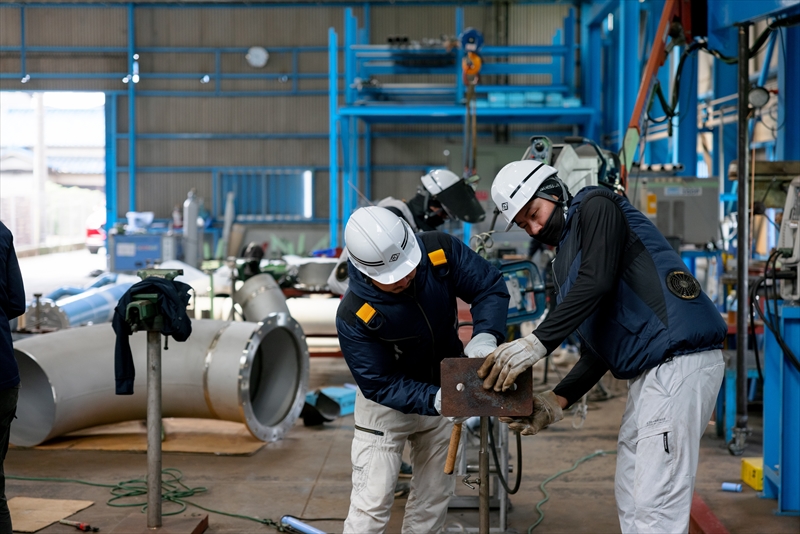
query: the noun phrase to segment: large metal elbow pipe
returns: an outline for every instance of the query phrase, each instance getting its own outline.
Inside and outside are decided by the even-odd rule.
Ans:
[[[299,324],[287,313],[279,312],[264,317],[261,323],[202,320],[192,322],[193,333],[185,343],[172,342],[162,354],[162,413],[164,417],[210,418],[244,423],[255,437],[266,442],[281,439],[298,418],[304,402],[309,377],[309,356],[305,337]],[[116,337],[109,324],[68,329],[15,342],[14,351],[19,366],[22,385],[17,408],[17,418],[11,426],[10,442],[19,446],[34,446],[54,437],[87,427],[146,418],[146,335],[142,332],[129,336],[136,372],[133,396],[115,396],[114,354]]]
[[[233,300],[242,310],[245,320],[250,321],[259,321],[271,313],[279,311],[289,314],[285,298],[278,284],[270,274],[262,273],[247,279],[241,287],[233,294]]]

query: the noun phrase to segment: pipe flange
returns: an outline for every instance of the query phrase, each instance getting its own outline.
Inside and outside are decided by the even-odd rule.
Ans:
[[[304,333],[298,322],[288,313],[276,312],[264,319],[250,337],[240,360],[239,377],[239,407],[242,417],[253,436],[263,441],[273,441],[282,439],[299,417],[305,401],[309,376],[309,352]]]

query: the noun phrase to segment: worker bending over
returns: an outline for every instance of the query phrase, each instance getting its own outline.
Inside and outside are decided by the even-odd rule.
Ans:
[[[349,250],[349,289],[338,309],[336,323],[342,352],[358,386],[354,415],[355,427],[351,456],[353,468],[351,502],[343,532],[363,534],[384,532],[389,519],[400,462],[406,441],[410,443],[410,457],[413,471],[402,529],[404,533],[433,533],[442,530],[455,479],[443,473],[453,421],[461,423],[463,419],[441,417],[440,362],[447,357],[485,357],[503,341],[509,297],[501,272],[449,234],[432,232],[415,235],[407,222],[381,206],[356,209],[345,227],[345,243]],[[473,336],[465,349],[458,337],[457,297],[472,305]]]
[[[629,394],[619,433],[615,491],[622,533],[687,532],[701,437],[707,425],[723,376],[722,343],[727,330],[721,316],[679,257],[653,224],[625,198],[602,187],[584,187],[572,198],[553,167],[531,160],[509,163],[499,172],[492,185],[492,198],[507,222],[506,231],[515,223],[535,239],[558,248],[552,271],[557,292],[557,307],[532,334],[501,346],[487,358],[478,373],[486,389],[507,390],[518,375],[558,347],[576,329],[581,341],[581,359],[555,389],[535,396],[532,416],[506,420],[511,428],[530,436],[564,417],[561,411],[580,399],[610,369],[615,377],[628,380]]]
[[[392,197],[383,198],[377,205],[385,208],[403,218],[410,226],[414,233],[435,230],[450,218],[470,223],[477,223],[484,220],[485,212],[476,198],[473,188],[454,173],[446,169],[436,169],[421,177],[421,184],[415,196],[407,201],[399,200]],[[344,295],[348,286],[348,252],[346,247],[340,255],[336,266],[329,276],[327,283],[332,292],[339,295]]]

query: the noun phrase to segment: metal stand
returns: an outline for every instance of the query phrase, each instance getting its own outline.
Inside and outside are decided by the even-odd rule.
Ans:
[[[479,534],[489,534],[490,526],[490,516],[489,501],[490,497],[489,490],[489,462],[488,439],[489,425],[488,416],[481,417],[480,430],[479,469],[480,484],[479,489]]]
[[[507,529],[508,495],[503,487],[495,477],[501,476],[508,481],[510,471],[509,466],[508,438],[507,425],[496,420],[494,426],[497,430],[495,438],[500,466],[500,473],[491,465],[488,438],[488,417],[481,417],[480,438],[477,464],[467,464],[467,449],[469,445],[469,432],[463,432],[460,447],[458,467],[456,471],[463,484],[474,490],[476,484],[480,486],[478,496],[458,495],[451,497],[450,509],[469,508],[479,510],[479,528],[449,527],[446,532],[489,533],[504,533]],[[493,508],[499,511],[499,526],[490,527],[490,512]],[[471,473],[478,473],[478,478],[471,478]]]
[[[148,469],[147,476],[148,499],[147,510],[147,527],[151,529],[160,527],[162,522],[161,482],[162,462],[161,434],[162,426],[161,366],[160,330],[147,330],[147,456]]]
[[[161,532],[172,534],[200,534],[208,528],[208,516],[204,515],[199,518],[191,517],[172,517],[164,524],[162,513],[161,477],[162,471],[162,391],[161,360],[161,334],[163,327],[163,318],[157,306],[158,294],[154,293],[135,294],[126,309],[126,320],[131,326],[133,332],[145,330],[147,334],[147,502],[147,522],[146,529],[141,529],[141,514],[137,513],[130,516],[115,527],[111,532],[123,533],[140,532]],[[155,269],[147,269],[136,273],[144,280],[150,277],[164,278],[170,280],[182,274],[183,270]]]

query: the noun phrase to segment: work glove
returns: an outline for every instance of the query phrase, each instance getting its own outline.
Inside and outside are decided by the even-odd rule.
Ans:
[[[505,391],[512,387],[517,376],[532,366],[547,355],[547,350],[533,333],[524,337],[502,345],[487,357],[477,373],[479,377],[484,379],[483,388],[498,391]]]
[[[441,387],[437,392],[435,398],[434,407],[441,416]],[[470,417],[445,417],[449,420],[456,425],[460,424],[467,420]]]
[[[464,354],[470,358],[484,358],[497,349],[497,341],[493,334],[485,333],[479,333],[473,337],[464,349]]]
[[[563,419],[563,411],[554,392],[550,390],[534,396],[533,401],[533,415],[526,417],[499,417],[500,421],[508,424],[510,429],[523,435],[534,435],[550,425]]]

